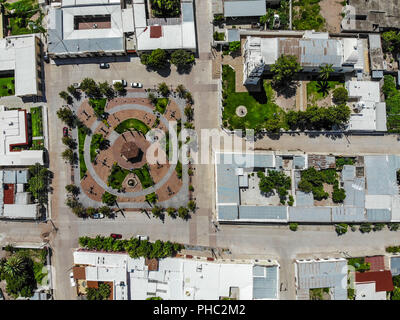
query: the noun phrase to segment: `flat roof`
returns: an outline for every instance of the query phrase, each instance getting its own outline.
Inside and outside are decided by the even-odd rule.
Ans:
[[[224,3],[224,16],[227,17],[253,17],[251,16],[257,17],[262,16],[266,14],[266,0],[239,0],[229,1],[225,0]]]

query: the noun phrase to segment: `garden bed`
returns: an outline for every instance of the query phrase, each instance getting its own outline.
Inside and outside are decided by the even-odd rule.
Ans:
[[[106,98],[98,99],[94,99],[90,98],[89,101],[90,106],[92,107],[96,115],[100,118],[102,118],[105,111],[105,107],[107,103],[107,99]]]
[[[130,172],[130,171],[120,167],[118,164],[113,164],[107,183],[110,187],[114,189],[119,190],[122,188],[122,184],[126,177]]]
[[[139,179],[142,185],[142,188],[145,189],[150,187],[154,185],[153,179],[152,179],[149,168],[147,164],[145,164],[142,168],[138,169],[134,169],[133,172]]]
[[[2,77],[4,78],[0,78],[0,97],[5,96],[11,96],[15,94],[15,81],[14,77]]]
[[[126,120],[121,123],[113,130],[120,134],[121,134],[127,131],[130,131],[130,129],[133,129],[140,132],[144,134],[146,134],[150,129],[145,123],[137,119],[132,118]]]
[[[79,153],[80,173],[80,179],[82,179],[85,175],[87,171],[87,169],[84,158],[84,145],[86,137],[86,134],[82,128],[78,128],[78,149]]]
[[[44,109],[40,106],[41,107],[35,107],[30,109],[31,118],[32,130],[32,136],[34,137],[38,137],[43,136],[43,124],[42,109]]]
[[[156,112],[157,110],[160,114],[164,114],[167,107],[169,103],[169,99],[167,98],[158,98],[156,103],[155,106]]]

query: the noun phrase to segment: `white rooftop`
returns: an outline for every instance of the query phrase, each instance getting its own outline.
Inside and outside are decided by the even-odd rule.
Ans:
[[[355,286],[355,300],[386,300],[386,291],[376,292],[376,286],[375,282],[371,282],[369,283],[356,283]]]
[[[15,95],[19,96],[32,95],[38,95],[39,88],[37,84],[36,57],[36,35],[22,35],[24,36],[8,37],[0,40],[0,71],[14,71],[15,81]]]
[[[10,145],[26,144],[28,142],[28,138],[26,118],[26,111],[22,110],[5,110],[5,106],[0,106],[0,166],[28,166],[37,163],[43,164],[43,150],[37,150],[15,151],[10,151]]]
[[[3,215],[4,218],[17,219],[36,219],[38,214],[37,208],[37,204],[4,204]]]

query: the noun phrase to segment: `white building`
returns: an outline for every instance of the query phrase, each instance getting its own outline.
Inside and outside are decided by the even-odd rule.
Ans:
[[[196,38],[193,0],[181,0],[181,17],[177,18],[157,19],[147,19],[146,13],[149,9],[148,7],[146,11],[147,1],[143,0],[133,0],[134,25],[137,51],[141,52],[154,50],[158,48],[169,50],[182,49],[196,51]]]
[[[41,83],[41,45],[40,40],[37,36],[30,34],[32,35],[25,35],[9,37],[0,40],[0,72],[5,73],[9,73],[14,76],[15,86],[15,96],[41,96],[42,92]]]
[[[247,36],[243,49],[244,63],[244,79],[243,81],[245,85],[257,85],[263,73],[282,55],[295,55],[300,64],[303,72],[318,72],[320,67],[327,64],[331,64],[336,73],[344,73],[356,71],[362,72],[364,65],[363,48],[362,41],[356,38],[329,38],[329,33],[318,33],[310,31],[305,31],[301,37],[259,37]]]
[[[379,82],[375,81],[347,81],[345,85],[349,95],[349,99],[352,100],[351,107],[352,111],[347,129],[350,131],[387,131],[386,122],[386,106],[385,102],[382,102],[380,98],[381,95]]]
[[[43,165],[43,150],[30,150],[14,151],[13,148],[15,147],[27,145],[29,142],[27,116],[26,110],[6,110],[5,106],[0,106],[0,166],[29,166],[38,163]]]
[[[142,300],[156,296],[166,300],[217,300],[224,296],[239,299],[278,299],[279,291],[279,265],[272,261],[231,261],[227,262],[222,260],[210,261],[205,258],[197,259],[192,257],[182,258],[165,258],[158,261],[154,259],[150,260],[142,258],[133,259],[124,253],[106,253],[82,251],[77,250],[73,252],[74,260],[74,277],[77,281],[84,280],[88,286],[90,282],[105,282],[112,283],[113,289],[113,300]]]

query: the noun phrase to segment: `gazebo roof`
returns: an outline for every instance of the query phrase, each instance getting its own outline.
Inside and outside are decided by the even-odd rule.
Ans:
[[[137,145],[133,142],[128,142],[124,144],[121,149],[121,156],[122,156],[127,159],[132,159],[138,157],[139,155],[140,150]]]

